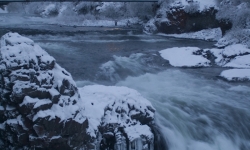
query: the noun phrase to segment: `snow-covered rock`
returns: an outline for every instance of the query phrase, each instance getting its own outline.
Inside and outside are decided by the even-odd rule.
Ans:
[[[88,126],[88,122],[86,118],[83,114],[83,107],[78,104],[80,97],[75,83],[69,73],[58,65],[53,57],[52,57],[39,46],[31,40],[16,33],[7,33],[1,38],[0,55],[0,97],[0,122],[1,126],[0,131],[0,149],[6,149],[7,146],[10,149],[21,149],[30,148],[34,149],[38,148],[46,149],[50,148],[63,149],[70,149],[83,147],[90,143],[91,137],[86,132]]]
[[[79,89],[82,100],[81,105],[86,107],[84,111],[89,121],[90,129],[92,133],[98,132],[98,127],[100,132],[102,135],[101,148],[105,148],[109,145],[108,143],[112,144],[112,140],[116,140],[116,145],[125,144],[125,147],[128,146],[125,141],[133,142],[138,139],[141,143],[141,145],[148,145],[148,149],[152,149],[153,147],[154,136],[149,126],[148,125],[153,122],[154,118],[154,114],[155,110],[149,101],[142,97],[137,91],[124,87],[107,86],[97,85],[91,85]]]
[[[177,67],[206,67],[212,65],[210,64],[211,62],[205,57],[207,57],[207,53],[197,47],[173,47],[175,48],[170,48],[160,51],[160,55],[165,59],[168,60],[171,65]]]
[[[203,11],[212,7],[217,7],[216,4],[217,3],[216,0],[208,0],[210,1],[206,0],[178,0],[174,1],[171,5],[173,7],[178,7],[182,6],[185,7],[189,7],[191,5],[197,5],[198,8],[196,8],[200,11]]]
[[[216,57],[215,62],[218,65],[224,67],[244,68],[250,68],[250,49],[245,45],[239,44],[236,44],[228,46],[223,49],[216,49],[218,48],[210,49],[206,49],[209,51]]]
[[[216,18],[216,13],[218,8],[217,8],[215,0],[208,1],[202,0],[179,0],[173,1],[171,2],[162,0],[162,1],[158,2],[160,3],[160,7],[157,11],[157,13],[155,17],[155,24],[159,32],[168,34],[172,34],[199,31],[204,29],[215,28],[220,27],[220,23]]]
[[[7,33],[1,38],[0,53],[0,126],[0,149],[65,149],[100,149],[107,148],[112,149],[119,147],[126,149],[137,142],[137,148],[152,150],[154,145],[154,136],[150,126],[153,125],[155,110],[149,101],[144,98],[136,91],[125,87],[110,87],[98,85],[88,86],[78,89],[70,74],[56,63],[55,59],[46,52],[31,40],[16,33]]]
[[[229,81],[250,81],[250,69],[229,69],[231,70],[226,70],[221,73],[220,76],[224,78]]]

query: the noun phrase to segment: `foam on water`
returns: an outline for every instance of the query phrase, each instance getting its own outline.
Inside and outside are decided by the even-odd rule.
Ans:
[[[169,69],[169,70],[156,74],[147,74],[137,77],[129,77],[124,81],[120,81],[117,85],[121,86],[126,86],[137,90],[146,98],[151,101],[157,111],[157,115],[156,122],[160,127],[170,150],[250,150],[250,103],[250,91],[248,86],[234,86],[222,81],[210,80],[196,76],[174,69]]]

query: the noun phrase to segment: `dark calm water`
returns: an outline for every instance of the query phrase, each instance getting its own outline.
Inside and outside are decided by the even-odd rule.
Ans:
[[[160,57],[158,51],[166,48],[175,47],[193,46],[203,48],[209,48],[213,47],[213,42],[172,38],[155,35],[147,35],[136,29],[106,28],[80,28],[52,26],[43,25],[39,27],[25,28],[10,27],[0,29],[0,33],[3,34],[8,31],[18,31],[19,33],[32,39],[54,57],[60,65],[70,72],[77,83],[79,87],[91,84],[102,84],[109,85],[126,86],[137,90],[146,98],[151,101],[157,111],[156,118],[156,122],[168,146],[169,150],[250,150],[250,88],[249,83],[228,83],[217,78],[223,68],[180,69],[171,67],[168,62]]]

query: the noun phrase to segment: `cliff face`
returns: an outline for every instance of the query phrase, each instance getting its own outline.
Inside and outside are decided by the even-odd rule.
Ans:
[[[172,2],[168,2],[168,3],[164,1],[160,3],[160,6],[156,15],[153,22],[146,24],[146,30],[150,30],[149,31],[153,29],[163,33],[170,34],[190,32],[200,31],[200,30],[220,27],[222,31],[223,35],[224,35],[226,30],[228,30],[232,27],[232,23],[222,20],[218,20],[216,17],[216,12],[217,14],[219,8],[215,5],[217,5],[215,1],[211,0],[212,1],[190,0],[177,0],[179,1]],[[147,27],[148,24],[151,24],[151,27]]]
[[[195,12],[189,13],[191,12],[186,12],[183,7],[178,7],[180,8],[170,8],[172,9],[168,12],[166,12],[168,21],[162,21],[156,22],[156,25],[158,29],[160,32],[173,34],[174,33],[181,33],[188,32],[199,31],[203,29],[214,28],[219,27],[219,22],[220,21],[216,20],[216,12],[218,11],[213,8],[208,9],[203,12]]]
[[[77,87],[70,74],[56,63],[54,58],[49,55],[31,40],[27,38],[23,37],[16,33],[8,33],[1,38],[1,47],[0,51],[1,55],[0,66],[0,92],[1,96],[0,103],[0,149],[12,148],[16,149],[19,148],[64,149],[68,149],[84,147],[91,141],[90,136],[86,132],[88,125],[87,119],[83,115],[82,108],[77,105],[80,98]]]
[[[154,147],[154,135],[150,126],[153,125],[155,110],[149,101],[145,99],[136,91],[123,87],[108,87],[99,85],[83,87],[79,91],[69,72],[58,65],[53,57],[52,57],[40,47],[31,40],[16,33],[7,33],[1,39],[0,56],[0,149],[61,149],[65,150],[70,149],[123,149],[128,149],[132,147],[152,150]]]

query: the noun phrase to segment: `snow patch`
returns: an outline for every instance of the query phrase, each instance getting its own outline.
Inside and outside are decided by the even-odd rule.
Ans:
[[[250,69],[229,69],[231,70],[226,70],[221,73],[220,76],[230,81],[239,81],[250,80]]]
[[[224,67],[228,67],[241,68],[250,68],[250,55],[246,55],[242,56],[238,56],[231,60],[226,65],[225,63]]]
[[[158,34],[160,35],[174,37],[179,38],[194,39],[198,39],[210,41],[217,41],[222,38],[222,33],[220,28],[216,28],[212,29],[205,29],[200,31],[187,33],[177,34]]]
[[[176,0],[172,5],[173,7],[188,6],[192,4],[193,5],[197,5],[199,6],[199,10],[202,11],[203,11],[209,8],[214,7],[216,8],[216,0]]]
[[[170,62],[171,65],[177,67],[201,67],[210,66],[210,61],[202,56],[202,55],[195,55],[195,53],[201,50],[200,48],[196,47],[184,47],[178,48],[180,47],[173,47],[175,48],[170,48],[160,51],[160,53],[161,57],[162,57]],[[204,55],[206,54],[202,54]]]

